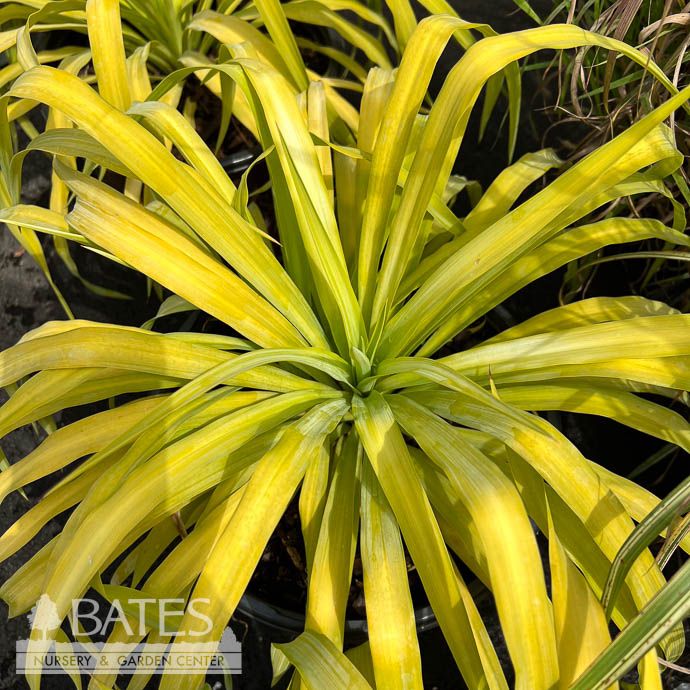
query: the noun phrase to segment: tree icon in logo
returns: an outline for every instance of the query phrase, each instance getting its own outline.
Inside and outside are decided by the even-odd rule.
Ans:
[[[242,646],[238,641],[233,631],[230,627],[226,627],[219,644],[219,651],[222,653],[237,653],[241,652]]]
[[[43,593],[28,615],[29,622],[33,630],[40,632],[42,639],[46,639],[47,633],[58,628],[61,624],[61,620],[58,614],[56,605],[47,594]]]

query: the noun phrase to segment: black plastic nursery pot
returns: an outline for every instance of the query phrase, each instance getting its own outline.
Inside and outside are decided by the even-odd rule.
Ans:
[[[253,621],[256,625],[261,626],[263,632],[268,638],[282,641],[289,639],[293,639],[303,632],[305,627],[305,618],[303,614],[285,609],[271,603],[250,593],[245,593],[236,609],[236,613]],[[346,648],[354,647],[367,641],[368,637],[367,621],[363,619],[348,618],[345,622],[345,644]],[[425,606],[415,609],[416,632],[420,633],[439,627],[436,618],[430,606]]]
[[[238,690],[265,690],[270,686],[272,674],[270,644],[290,642],[304,631],[305,619],[303,614],[282,608],[250,593],[244,594],[233,616],[233,627],[241,640],[243,636],[246,643],[243,647],[243,675],[233,677],[233,681]],[[461,690],[464,686],[459,675],[452,673],[453,665],[452,657],[447,649],[433,612],[428,605],[415,610],[416,627],[425,658],[441,649],[442,663],[429,663],[431,675],[424,687],[454,688]],[[368,634],[365,620],[348,618],[345,623],[345,649],[349,649],[367,641]],[[287,687],[292,674],[288,673],[276,683],[275,688],[282,690]],[[453,675],[451,683],[442,682],[438,673],[441,668]],[[429,651],[424,650],[425,641],[428,643]]]
[[[221,158],[220,163],[227,174],[232,177],[236,176],[240,176],[248,169],[261,153],[260,146],[241,148]]]
[[[284,609],[250,593],[245,593],[235,612],[232,625],[240,639],[246,640],[248,644],[243,649],[243,674],[234,678],[236,690],[266,690],[270,685],[271,677],[270,644],[293,641],[304,629],[305,619],[303,614]],[[430,606],[420,606],[415,609],[416,628],[422,656],[424,687],[448,690],[467,690]],[[487,624],[488,631],[510,676],[511,670],[507,652],[493,604],[487,590],[482,589],[475,599]],[[368,641],[366,620],[349,618],[345,621],[345,650]],[[274,686],[281,690],[287,687],[291,674],[287,674]]]
[[[265,598],[246,592],[233,615],[233,628],[254,645],[253,652],[247,646],[246,667],[241,676],[236,677],[237,690],[262,690],[269,687],[270,673],[270,644],[289,642],[299,635],[304,629],[305,620],[304,615],[267,602]],[[416,627],[422,658],[422,668],[425,688],[437,688],[441,690],[468,690],[460,674],[452,655],[430,606],[418,605],[415,610]],[[512,669],[491,594],[478,580],[468,584],[508,678],[512,678]],[[366,621],[362,619],[348,618],[345,623],[345,650],[350,649],[368,640]],[[289,678],[287,674],[276,686],[282,690]],[[255,659],[251,655],[258,649],[260,656]],[[253,662],[257,667],[257,672],[253,671]]]

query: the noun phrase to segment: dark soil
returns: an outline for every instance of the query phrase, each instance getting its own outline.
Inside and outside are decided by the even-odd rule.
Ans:
[[[220,101],[196,78],[192,76],[185,85],[184,98],[193,101],[196,105],[195,118],[197,132],[210,148],[215,151],[222,117],[222,109]],[[241,150],[249,150],[256,154],[259,150],[258,143],[250,132],[235,118],[231,117],[228,130],[217,152],[219,160],[224,161],[231,157]]]

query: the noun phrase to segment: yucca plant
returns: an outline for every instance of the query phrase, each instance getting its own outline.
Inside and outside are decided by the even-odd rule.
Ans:
[[[422,688],[421,666],[406,564],[408,551],[458,666],[470,688],[506,688],[504,672],[452,552],[492,591],[519,688],[606,688],[641,656],[641,685],[659,688],[658,653],[675,660],[684,646],[676,608],[668,615],[668,594],[651,610],[670,623],[611,662],[607,652],[586,676],[581,675],[612,640],[601,598],[611,565],[637,522],[659,503],[647,490],[585,459],[565,437],[533,411],[560,410],[601,415],[690,449],[690,425],[680,415],[642,396],[648,392],[670,399],[689,389],[690,317],[642,298],[599,298],[545,312],[488,340],[440,358],[438,350],[521,287],[596,247],[654,237],[686,247],[688,238],[656,220],[618,218],[579,224],[588,213],[677,169],[681,160],[663,121],[690,96],[685,90],[575,165],[529,199],[516,205],[527,185],[556,162],[546,151],[508,167],[465,218],[456,217],[445,202],[457,190],[451,174],[473,105],[487,82],[518,59],[541,49],[599,45],[646,65],[646,58],[621,43],[563,25],[478,40],[448,74],[429,114],[419,114],[436,62],[453,34],[482,28],[445,14],[425,19],[411,34],[398,70],[372,69],[364,84],[357,140],[350,146],[332,142],[323,86],[313,81],[302,98],[284,75],[247,51],[208,69],[231,79],[248,100],[270,171],[280,244],[264,234],[247,209],[247,185],[235,188],[187,123],[156,102],[126,114],[70,72],[37,65],[18,78],[2,103],[2,175],[15,179],[22,153],[11,160],[6,110],[9,97],[45,103],[75,125],[45,148],[55,155],[55,171],[75,199],[67,214],[18,204],[3,211],[3,219],[20,227],[64,237],[123,261],[231,328],[235,334],[162,333],[76,320],[46,323],[0,355],[0,384],[13,391],[0,413],[1,435],[65,408],[127,394],[151,392],[59,429],[29,455],[0,474],[0,497],[86,457],[0,539],[0,558],[6,558],[27,542],[52,516],[74,507],[63,530],[0,588],[13,616],[52,602],[62,621],[74,600],[92,586],[106,597],[209,598],[213,628],[200,638],[216,642],[240,600],[272,531],[297,493],[309,579],[305,634],[276,656],[279,671],[293,663],[307,688],[343,688],[384,688]],[[662,589],[666,581],[648,549],[642,549],[608,609],[615,627],[623,630]],[[363,562],[369,645],[343,656],[345,612],[357,542]],[[150,208],[70,164],[73,155],[142,182],[155,197]],[[549,539],[550,597],[531,520]],[[162,129],[185,159],[180,161],[138,118],[144,114]],[[196,688],[202,677],[164,675],[163,690]],[[39,656],[60,633],[55,630],[30,645]],[[136,644],[123,625],[117,625],[109,641]],[[177,633],[196,632],[197,620],[188,609]],[[92,687],[113,686],[114,676],[96,671]],[[105,570],[125,553],[111,582],[103,582]],[[133,678],[130,689],[145,687],[146,674]],[[147,641],[168,642],[153,628]]]

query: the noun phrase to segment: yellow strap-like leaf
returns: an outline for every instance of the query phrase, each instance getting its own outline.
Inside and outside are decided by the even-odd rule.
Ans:
[[[170,336],[138,329],[127,329],[87,322],[67,322],[73,328],[42,337],[24,341],[0,353],[0,385],[4,387],[36,371],[43,370],[91,367],[120,369],[190,380],[220,364],[233,360],[238,356],[209,347],[191,344]],[[236,384],[262,390],[288,390],[300,388],[328,388],[322,384],[285,372],[274,370],[265,373],[261,370],[238,377]],[[232,384],[230,380],[218,382]]]
[[[29,483],[46,476],[71,463],[102,448],[125,428],[138,420],[159,403],[156,398],[146,398],[92,415],[59,429],[49,436],[34,450],[0,474],[0,502],[11,492]]]
[[[236,275],[202,251],[175,229],[137,203],[90,178],[60,168],[62,177],[77,195],[79,201],[67,218],[70,225],[95,244],[114,254],[185,299],[234,327],[251,340],[267,347],[287,342],[297,345],[301,340],[295,329],[264,300]]]
[[[300,523],[304,541],[306,560],[306,571],[311,574],[313,569],[314,554],[316,550],[321,523],[328,495],[331,468],[330,463],[330,448],[324,446],[307,469],[300,493],[299,504]]]
[[[228,454],[265,432],[322,400],[318,394],[286,394],[229,415],[180,440],[164,449],[151,460],[130,473],[111,498],[89,513],[74,534],[66,538],[64,531],[44,580],[44,590],[54,603],[58,617],[64,617],[71,605],[71,600],[80,594],[122,541],[133,537],[146,526],[146,521],[156,523],[160,518],[177,511],[191,499],[219,483],[233,469],[228,464]],[[317,412],[307,419],[314,424],[331,422],[336,411],[343,409],[343,401],[337,400],[315,409],[324,411],[320,417]],[[268,462],[263,467],[270,466],[270,473],[276,473],[281,496],[288,502],[292,492],[283,493],[285,476],[280,470],[280,463]],[[36,646],[31,653],[45,654],[50,639],[31,642]],[[230,534],[246,536],[258,550],[257,561],[263,547],[246,532],[232,529]],[[235,455],[238,471],[247,466],[247,458]],[[261,529],[268,529],[267,538],[272,530],[271,526],[256,514]],[[301,465],[306,462],[305,455],[299,453],[289,458]],[[256,476],[255,483],[263,495],[265,484],[260,480],[263,472]],[[217,597],[211,604],[225,606],[229,600],[224,597]],[[288,439],[294,444],[296,438],[305,439],[298,431]],[[255,565],[246,563],[248,580]],[[214,576],[221,572],[226,576],[229,571],[212,569]],[[306,421],[297,429],[311,428]],[[222,548],[222,556],[227,558],[228,552]],[[269,507],[274,508],[275,502],[268,500]],[[241,523],[246,525],[244,512]],[[299,472],[295,482],[302,479]],[[269,452],[271,461],[276,455]]]
[[[455,31],[476,28],[480,24],[470,24],[459,19],[446,16],[433,16],[422,21],[411,37],[397,73],[392,93],[382,121],[372,160],[361,231],[358,267],[358,295],[365,317],[368,318],[373,299],[377,271],[386,236],[386,226],[402,163],[407,150],[407,142],[438,58]]]
[[[650,435],[673,443],[690,451],[690,425],[682,416],[665,407],[629,393],[575,382],[565,382],[531,385],[508,386],[500,389],[501,400],[524,410],[536,411],[557,410],[579,413],[599,415],[629,426]]]
[[[179,111],[168,104],[160,101],[147,101],[135,104],[127,110],[131,115],[141,116],[157,134],[170,140],[177,149],[194,168],[199,171],[226,201],[232,201],[237,190],[217,158],[205,144],[194,128]]]
[[[370,648],[377,687],[415,689],[421,690],[422,685],[420,652],[416,633],[414,612],[410,591],[404,550],[399,528],[392,510],[369,462],[365,461],[363,465],[362,496],[362,521],[360,545],[362,557]]]
[[[525,459],[564,500],[578,516],[607,558],[612,560],[632,530],[634,524],[612,491],[608,490],[580,453],[560,433],[539,417],[526,414],[521,422],[515,415],[515,409],[506,405],[500,414],[499,409],[503,404],[496,401],[495,410],[489,414],[491,407],[487,402],[479,405],[463,394],[450,394],[442,404],[440,399],[443,394],[418,393],[413,398],[445,418],[471,427],[489,431]],[[632,568],[637,572],[627,578],[638,609],[643,607],[663,585],[665,581],[648,550],[638,560]],[[670,649],[677,653],[676,640],[671,635],[666,639]],[[454,386],[449,376],[447,385]],[[455,395],[455,403],[450,401]]]
[[[513,369],[522,370],[562,365],[593,364],[611,359],[612,353],[618,358],[644,359],[651,356],[663,358],[690,354],[690,317],[682,314],[648,316],[572,328],[555,332],[548,332],[475,348],[444,358],[443,362],[458,372],[475,377],[488,373],[489,366],[493,375]]]
[[[667,315],[680,312],[664,303],[639,296],[629,296],[627,297],[595,297],[547,310],[517,325],[507,329],[484,343],[497,342],[543,333],[569,329],[569,328],[606,322],[630,319],[642,316]]]
[[[560,542],[549,518],[549,560],[550,566],[554,621],[558,646],[558,656],[561,670],[558,687],[567,690],[573,682],[611,641],[606,618],[603,608],[582,574],[572,562]],[[619,684],[615,683],[610,688],[617,690]]]
[[[121,25],[119,0],[87,0],[86,5],[86,15],[90,45],[100,93],[103,98],[112,105],[123,111],[129,107],[131,100]]]
[[[276,645],[277,649],[295,666],[308,690],[322,690],[326,688],[334,690],[371,690],[371,686],[348,658],[326,638],[315,633],[305,632],[291,643]]]
[[[351,433],[345,440],[335,461],[331,482],[319,527],[312,566],[308,571],[309,577],[305,629],[324,635],[339,648],[343,648],[346,607],[352,579],[352,569],[357,541],[357,528],[359,520],[359,482],[358,469],[360,462],[360,449],[356,435]],[[306,491],[303,485],[302,494]]]
[[[561,166],[562,162],[552,149],[546,149],[537,152],[525,154],[517,162],[501,171],[475,206],[462,222],[467,231],[475,233],[484,229],[500,219],[512,206],[525,189],[551,169]]]

